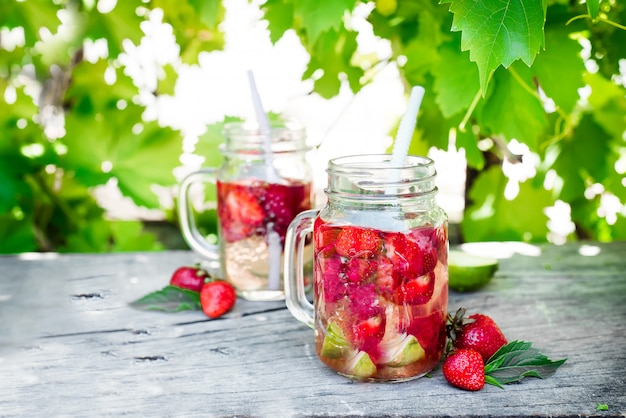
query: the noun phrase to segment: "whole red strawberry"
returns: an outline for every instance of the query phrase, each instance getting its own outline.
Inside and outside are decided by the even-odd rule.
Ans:
[[[216,318],[221,316],[230,310],[234,305],[236,301],[236,292],[234,288],[230,283],[220,280],[213,280],[205,283],[200,292],[200,301],[203,312],[210,318]]]
[[[445,360],[443,366],[443,375],[450,384],[454,386],[465,390],[474,391],[480,390],[484,387],[485,381],[484,362],[482,356],[477,351],[469,349],[459,349],[452,352]]]
[[[465,308],[460,308],[451,320],[452,324],[448,327],[449,335],[455,349],[472,349],[480,353],[485,362],[499,349],[508,342],[506,338],[498,326],[492,318],[483,314],[474,314],[464,319],[465,312]]]
[[[199,293],[202,288],[206,279],[210,277],[207,271],[201,268],[199,264],[192,266],[184,266],[175,270],[170,279],[170,285],[195,291]]]

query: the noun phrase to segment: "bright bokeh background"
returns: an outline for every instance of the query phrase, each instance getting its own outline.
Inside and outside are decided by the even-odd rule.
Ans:
[[[198,65],[191,66],[178,63],[178,50],[170,26],[162,23],[159,11],[151,13],[150,22],[143,27],[146,36],[139,45],[125,44],[126,52],[121,58],[131,76],[148,91],[154,91],[159,65],[170,63],[176,67],[179,75],[174,96],[154,96],[148,93],[140,98],[147,107],[147,117],[157,118],[164,124],[181,130],[185,136],[185,150],[191,151],[198,136],[204,133],[207,124],[221,121],[225,115],[255,120],[246,71],[252,70],[265,109],[299,121],[305,125],[308,144],[318,147],[311,159],[315,177],[319,205],[325,201],[322,190],[326,183],[325,170],[329,158],[343,155],[385,152],[393,142],[388,133],[405,111],[407,98],[404,94],[396,67],[392,65],[381,68],[371,84],[365,87],[356,95],[344,84],[339,95],[329,100],[312,93],[312,82],[300,80],[309,59],[294,32],[288,32],[273,46],[270,41],[266,23],[261,21],[260,1],[224,0],[227,13],[222,28],[226,35],[225,50],[200,54]],[[433,151],[432,155],[438,168],[439,203],[449,215],[451,221],[460,222],[463,208],[463,192],[465,177],[465,161],[461,153]],[[105,187],[97,192],[103,202],[114,202],[106,207],[114,217],[130,217],[137,213],[143,218],[159,218],[158,212],[136,208],[113,187]],[[375,37],[366,23],[357,16],[353,23],[360,31],[359,45],[383,57],[389,49],[388,42]],[[201,166],[203,159],[187,153],[182,159],[183,167],[174,174],[180,179],[189,171]],[[362,17],[366,16],[368,11],[363,9]]]

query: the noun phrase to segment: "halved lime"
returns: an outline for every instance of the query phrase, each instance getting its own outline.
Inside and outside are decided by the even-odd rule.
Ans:
[[[451,289],[463,292],[476,290],[486,285],[491,280],[498,268],[498,260],[494,258],[479,256],[461,251],[457,250],[450,250],[448,258],[449,286]]]
[[[392,367],[402,367],[424,358],[425,354],[424,350],[414,335],[401,334],[391,340],[380,343],[381,352],[382,351],[380,363]]]
[[[347,362],[345,374],[355,377],[363,379],[370,377],[375,373],[377,369],[375,365],[368,354],[363,351],[359,351],[354,357]]]
[[[342,330],[336,323],[332,322],[327,326],[326,334],[323,342],[322,349],[320,354],[325,357],[333,359],[337,359],[343,357],[351,348],[349,343],[346,339]]]

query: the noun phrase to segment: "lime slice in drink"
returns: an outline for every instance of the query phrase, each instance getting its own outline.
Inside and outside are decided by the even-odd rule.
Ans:
[[[322,356],[333,359],[337,359],[343,357],[351,348],[349,343],[346,339],[340,327],[335,322],[330,322],[327,328],[322,347],[321,354]]]
[[[388,341],[382,342],[380,346],[382,352],[381,363],[391,367],[402,367],[422,359],[425,355],[424,350],[414,335],[400,334],[398,337]]]
[[[376,366],[373,362],[370,357],[367,353],[363,351],[358,351],[355,356],[347,361],[346,366],[345,374],[351,376],[364,379],[372,376],[377,370]]]
[[[498,268],[498,260],[494,258],[490,258],[467,253],[457,250],[450,250],[448,258],[449,287],[454,290],[463,292],[476,290],[485,285],[490,281]]]

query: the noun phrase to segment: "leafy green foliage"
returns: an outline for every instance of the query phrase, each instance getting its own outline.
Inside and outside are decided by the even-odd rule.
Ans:
[[[328,99],[337,95],[344,83],[357,95],[386,66],[395,66],[405,90],[421,84],[426,90],[410,152],[424,155],[433,147],[446,150],[452,147],[465,151],[469,176],[462,230],[465,241],[505,239],[546,241],[548,230],[545,209],[559,201],[569,204],[576,232],[569,237],[605,240],[626,239],[626,140],[626,91],[619,64],[626,58],[626,6],[621,2],[543,0],[505,0],[497,2],[466,0],[341,0],[323,3],[313,0],[266,0],[260,7],[272,43],[278,42],[287,31],[294,31],[310,58],[301,78],[313,81],[314,93]],[[162,210],[168,221],[175,223],[174,209],[163,207],[154,190],[175,187],[173,169],[180,165],[182,133],[145,118],[145,98],[175,93],[179,64],[197,65],[200,52],[210,53],[223,48],[226,38],[221,25],[227,12],[221,0],[119,0],[110,11],[98,8],[104,5],[93,1],[0,0],[0,232],[2,253],[29,251],[102,251],[149,250],[163,248],[155,236],[147,232],[140,221],[110,220],[93,192],[103,186],[116,186],[125,198],[144,208]],[[168,24],[179,48],[179,59],[159,66],[153,80],[135,84],[119,55],[142,41],[148,19]],[[536,176],[520,183],[517,195],[509,200],[504,195],[509,180],[501,168],[505,161],[518,161],[510,148],[513,142],[526,146],[525,165],[532,164]],[[205,157],[204,167],[220,165],[221,128],[228,118],[200,135],[194,153]],[[388,48],[362,53],[358,28],[367,23],[375,36],[387,42]],[[106,55],[85,61],[85,50],[90,41],[106,42]],[[199,214],[206,234],[215,230],[215,211]],[[207,187],[207,199],[215,199],[215,193]],[[23,40],[8,41],[22,32]],[[148,92],[145,85],[157,86]],[[606,202],[618,205],[607,209]]]
[[[180,22],[179,40],[182,55],[188,54],[195,62],[200,51],[221,48],[224,39],[217,28],[225,11],[220,1],[156,2],[150,4],[137,0],[117,2],[111,10],[99,10],[95,2],[52,2],[40,0],[13,1],[0,0],[0,104],[0,211],[1,253],[13,253],[27,251],[77,251],[100,252],[163,249],[163,244],[138,221],[117,220],[106,217],[102,202],[95,199],[94,189],[107,185],[115,185],[122,195],[141,207],[163,210],[154,187],[172,187],[177,183],[172,170],[179,166],[182,147],[182,134],[144,117],[145,109],[137,99],[140,94],[172,94],[177,72],[171,65],[163,67],[156,92],[140,91],[117,59],[128,43],[138,45],[145,34],[143,23],[149,15],[148,8],[162,8],[164,22]],[[92,63],[83,59],[84,45],[87,40],[105,40],[108,56]],[[3,37],[16,27],[23,31],[23,43],[5,43]],[[62,36],[58,35],[62,21],[72,26]],[[26,65],[32,66],[29,71],[19,74]],[[38,96],[32,96],[38,87],[43,92]]]
[[[452,31],[462,31],[461,49],[470,51],[470,60],[476,63],[479,69],[481,89],[486,92],[490,76],[499,66],[509,67],[514,61],[521,60],[527,65],[531,65],[539,51],[544,45],[543,27],[545,15],[542,0],[515,0],[497,1],[451,0],[450,10],[454,15]]]
[[[520,190],[516,200],[508,200],[504,195],[507,179],[502,177],[499,168],[492,167],[480,174],[470,193],[473,204],[468,207],[461,225],[464,236],[475,237],[477,241],[501,240],[506,241],[544,241],[547,233],[547,217],[542,210],[552,202],[552,194],[541,186],[529,181],[519,184]],[[497,214],[497,221],[494,222],[494,214]]]

